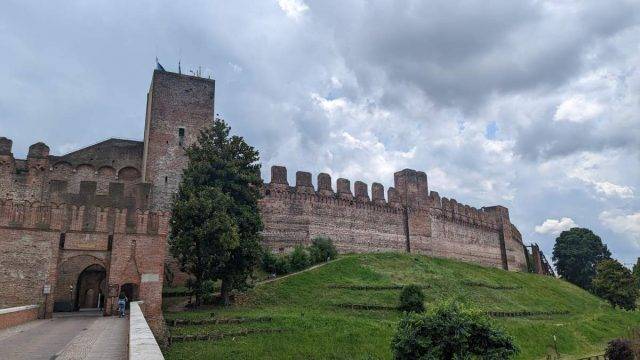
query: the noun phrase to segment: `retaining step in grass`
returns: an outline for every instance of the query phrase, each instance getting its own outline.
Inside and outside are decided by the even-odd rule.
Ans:
[[[180,326],[196,325],[219,324],[237,324],[246,323],[267,322],[271,322],[273,318],[269,317],[259,317],[257,318],[222,318],[200,319],[183,319],[179,318],[167,321],[168,325],[173,327]]]
[[[378,285],[380,286],[372,285],[342,285],[332,284],[327,286],[328,288],[335,289],[359,290],[374,290],[372,291],[379,290],[402,290],[406,285]],[[428,285],[414,285],[422,289],[428,289],[431,287]]]
[[[357,304],[344,303],[340,304],[335,304],[334,306],[341,308],[345,308],[361,310],[395,310],[399,309],[395,306],[376,305],[370,304]]]
[[[571,313],[568,311],[519,311],[515,312],[493,311],[489,311],[485,313],[492,317],[518,317],[541,316],[547,316],[564,315],[568,315]]]
[[[246,336],[252,334],[282,333],[288,330],[284,329],[243,329],[238,331],[230,333],[211,332],[207,333],[190,335],[185,335],[169,336],[169,342],[172,343],[178,342],[197,341],[202,341],[221,340],[227,338],[233,338],[241,336]]]
[[[480,287],[492,289],[497,290],[513,290],[520,289],[524,288],[522,286],[512,285],[499,285],[489,284],[481,282],[471,281],[463,281],[463,284],[467,286],[476,287]]]

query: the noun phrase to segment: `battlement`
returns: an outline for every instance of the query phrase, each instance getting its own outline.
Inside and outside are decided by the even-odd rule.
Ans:
[[[98,232],[140,234],[157,234],[164,235],[168,233],[169,212],[152,212],[142,209],[129,210],[125,208],[76,206],[72,204],[44,204],[37,202],[14,202],[10,200],[0,200],[0,227],[27,229],[33,229],[45,231],[76,232]]]
[[[496,212],[492,211],[493,207],[484,207],[480,209],[467,205],[463,204],[452,198],[450,199],[445,197],[441,198],[437,192],[431,190],[429,197],[432,208],[436,210],[438,216],[447,220],[466,223],[473,225],[490,228],[496,230],[500,230],[500,223]]]
[[[439,218],[472,226],[487,228],[496,231],[500,229],[500,223],[499,219],[507,209],[501,206],[478,209],[461,203],[454,199],[443,198],[435,191],[428,192],[427,175],[423,172],[407,169],[394,173],[394,180],[395,186],[388,189],[386,200],[384,193],[384,186],[377,182],[372,184],[370,194],[367,183],[355,180],[352,193],[351,180],[340,178],[336,179],[336,192],[332,186],[332,180],[330,174],[320,173],[317,177],[317,190],[312,183],[312,173],[297,170],[295,187],[288,184],[287,168],[283,166],[271,166],[271,182],[265,184],[265,193],[266,197],[285,198],[292,200],[300,199],[344,206],[362,207],[376,211],[393,212],[401,212],[405,208],[410,211],[422,210],[433,212]]]
[[[400,209],[400,203],[394,196],[390,202],[385,201],[383,184],[375,183],[372,186],[371,198],[370,197],[367,184],[361,181],[355,181],[352,193],[351,180],[340,178],[336,180],[336,191],[333,190],[331,175],[324,173],[317,174],[317,189],[313,186],[311,173],[302,171],[297,171],[295,176],[296,182],[295,186],[290,186],[287,177],[287,171],[286,167],[280,166],[272,166],[271,171],[271,182],[265,184],[265,196],[275,197],[303,198],[320,202],[330,202],[347,206],[358,206],[383,211],[396,211]],[[389,189],[393,192],[393,187]]]

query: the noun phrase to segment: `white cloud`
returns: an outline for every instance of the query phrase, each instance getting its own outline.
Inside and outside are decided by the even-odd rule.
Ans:
[[[291,18],[295,20],[299,20],[305,12],[309,9],[308,5],[301,0],[278,0],[278,4],[280,8],[284,11],[287,17]]]
[[[603,225],[604,225],[616,233],[625,235],[627,237],[632,239],[636,244],[640,246],[640,212],[637,212],[629,214],[625,214],[618,211],[604,211],[600,213],[599,218]]]
[[[535,232],[541,234],[545,234],[558,235],[563,231],[578,226],[572,219],[567,217],[564,217],[560,219],[548,219],[544,221],[541,225],[535,226]]]
[[[604,107],[599,103],[595,101],[589,101],[582,95],[575,95],[565,100],[558,106],[554,116],[554,121],[584,122],[595,118],[603,113]]]
[[[616,196],[622,198],[633,198],[634,194],[632,187],[619,185],[606,181],[602,182],[592,182],[598,192],[603,194],[609,197]]]

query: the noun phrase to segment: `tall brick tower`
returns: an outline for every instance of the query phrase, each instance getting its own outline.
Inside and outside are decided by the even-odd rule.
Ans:
[[[185,148],[195,142],[201,129],[212,124],[214,117],[215,80],[208,79],[159,70],[155,70],[149,92],[147,96],[147,109],[145,123],[143,163],[143,181],[152,183],[151,200],[151,210],[166,210],[170,208],[173,194],[177,191],[183,171],[187,164]]]

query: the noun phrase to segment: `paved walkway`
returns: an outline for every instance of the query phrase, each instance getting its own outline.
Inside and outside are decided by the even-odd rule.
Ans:
[[[0,331],[0,360],[10,360],[34,359],[51,360],[114,359],[127,359],[128,327],[128,318],[124,319],[116,317],[88,316],[79,313],[79,316],[67,316],[44,320],[37,320],[18,326]]]

